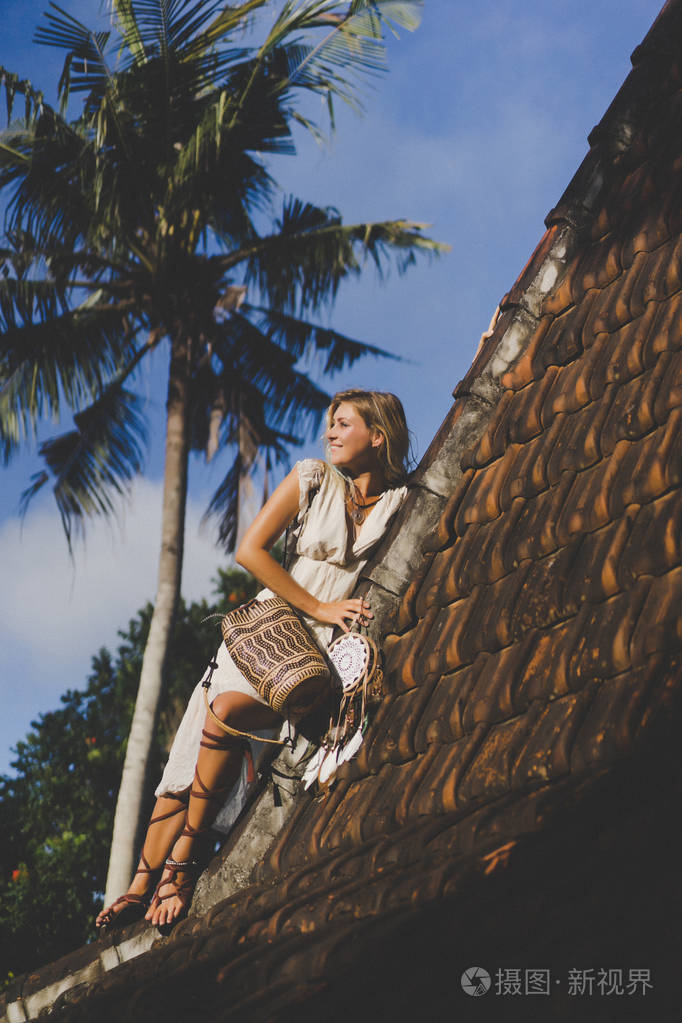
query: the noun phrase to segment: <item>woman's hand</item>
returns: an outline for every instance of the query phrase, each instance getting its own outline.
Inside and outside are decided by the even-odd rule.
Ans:
[[[369,620],[374,617],[371,611],[369,602],[362,598],[349,598],[336,602],[324,603],[320,602],[316,611],[312,616],[317,620],[324,623],[339,626],[345,632],[350,632],[350,627],[345,623],[349,620],[352,625],[356,622],[367,624]]]

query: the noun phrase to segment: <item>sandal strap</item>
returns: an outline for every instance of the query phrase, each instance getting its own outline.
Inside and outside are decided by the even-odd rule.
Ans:
[[[149,822],[149,827],[155,824],[168,819],[184,811],[187,805],[186,800],[173,794],[169,794],[163,798],[171,798],[179,800],[180,805],[176,808],[167,812],[151,818]]]
[[[119,914],[113,911],[120,905],[142,906],[146,906],[146,898],[143,896],[125,893],[114,900],[114,901],[103,913],[99,927],[107,926],[113,922]]]
[[[197,838],[207,833],[211,830],[211,824],[194,828],[187,820],[185,826],[179,837]]]
[[[160,880],[154,893],[154,898],[160,903],[176,896],[184,899],[191,896],[196,885],[197,877],[197,869],[199,865],[198,860],[176,861],[170,857],[164,862],[171,872],[168,876]],[[182,872],[189,875],[182,881],[178,881],[177,875]],[[161,894],[161,888],[169,886],[171,890],[165,894]]]
[[[158,903],[161,903],[177,895],[179,891],[179,887],[174,881],[169,878],[163,883],[170,885],[171,890],[166,894],[161,894],[160,891],[156,892],[154,896]]]
[[[234,786],[232,785],[222,786],[211,788],[205,785],[201,778],[197,769],[195,772],[195,779],[201,787],[201,791],[192,787],[189,795],[199,799],[211,800],[220,798],[220,794],[227,792]]]
[[[141,895],[127,893],[118,897],[113,903],[111,908],[122,903],[137,905],[144,905],[146,901],[145,897]]]
[[[224,735],[216,735],[202,728],[202,735],[206,741],[200,741],[200,746],[210,750],[222,751],[226,751],[234,746],[234,737]]]
[[[133,878],[139,874],[154,874],[159,868],[152,868],[150,865],[143,852],[140,855],[140,859],[144,866],[139,866],[134,873]]]

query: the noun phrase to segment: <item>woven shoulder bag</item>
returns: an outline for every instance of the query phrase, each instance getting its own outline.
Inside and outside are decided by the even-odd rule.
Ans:
[[[274,596],[260,600],[254,598],[224,615],[221,622],[222,635],[230,656],[238,669],[274,711],[295,721],[312,712],[331,690],[332,676],[326,659],[294,609],[282,597]],[[269,739],[236,729],[223,722],[213,713],[208,696],[212,675],[218,664],[213,660],[208,667],[212,669],[203,682],[204,699],[209,716],[225,733],[276,745],[283,745],[289,740]]]
[[[331,684],[331,674],[325,658],[298,615],[283,598],[276,596],[262,600],[254,599],[226,614],[221,625],[224,640],[231,657],[243,675],[278,714],[300,717],[309,712],[322,694]]]

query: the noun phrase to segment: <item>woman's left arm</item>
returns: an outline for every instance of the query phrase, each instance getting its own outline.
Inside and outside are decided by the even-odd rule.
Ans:
[[[299,504],[299,484],[298,469],[294,467],[272,494],[245,533],[235,554],[236,561],[259,580],[265,586],[306,615],[328,624],[338,625],[345,631],[349,631],[346,621],[355,621],[359,616],[371,617],[368,604],[361,598],[351,598],[329,603],[321,602],[299,584],[270,554],[271,547],[297,515]]]

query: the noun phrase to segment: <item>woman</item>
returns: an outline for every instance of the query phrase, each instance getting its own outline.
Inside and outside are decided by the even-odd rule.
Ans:
[[[350,390],[337,393],[328,409],[326,434],[327,462],[310,459],[298,462],[272,495],[245,534],[235,560],[265,585],[258,598],[279,595],[302,613],[304,621],[320,646],[326,649],[336,625],[346,632],[352,623],[373,618],[369,604],[361,598],[350,598],[361,570],[406,495],[405,480],[409,441],[403,408],[398,398],[390,393]],[[244,740],[223,733],[205,712],[201,682],[197,685],[172,746],[143,847],[139,866],[127,892],[97,916],[98,928],[129,920],[147,905],[155,874],[164,868],[146,913],[146,919],[159,927],[171,923],[187,911],[198,874],[197,847],[240,777],[245,753]],[[230,727],[248,732],[279,727],[282,721],[238,670],[223,644],[218,652],[209,690],[212,712]],[[300,522],[295,557],[287,571],[268,552],[296,516]]]

